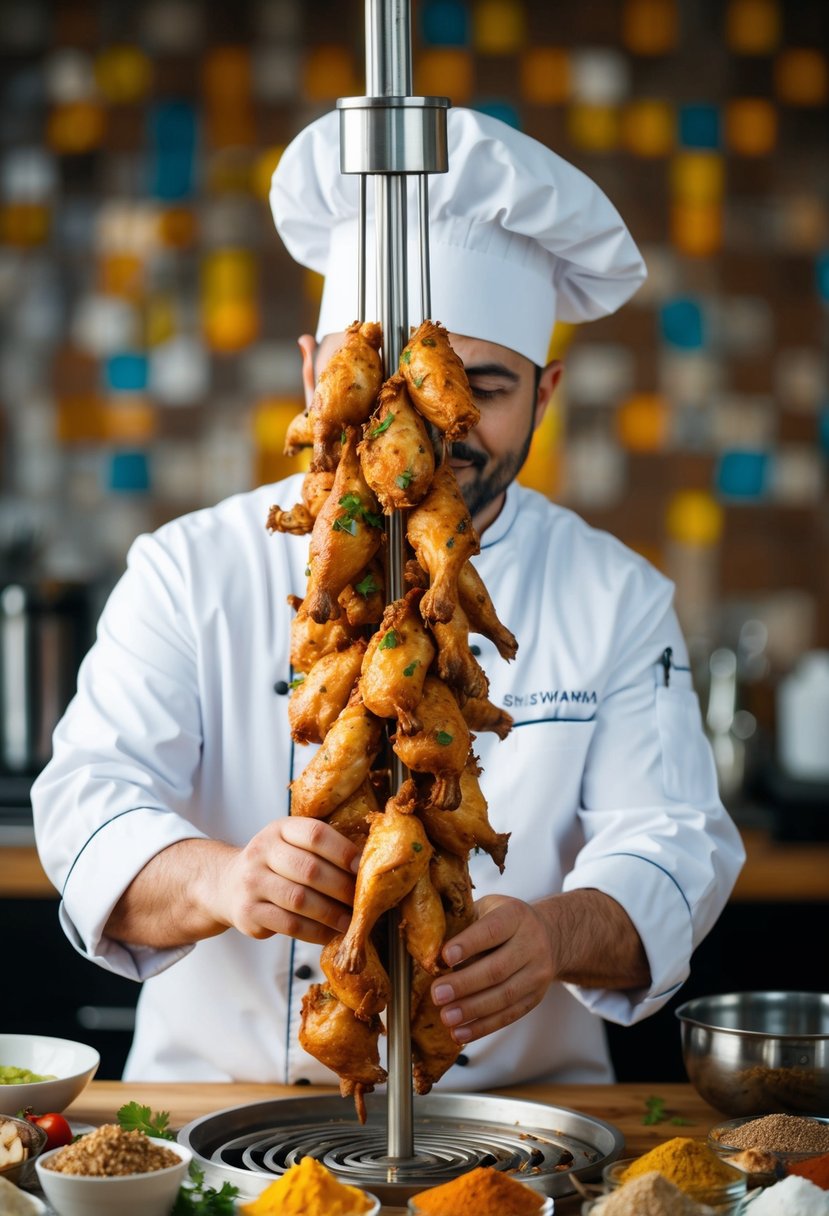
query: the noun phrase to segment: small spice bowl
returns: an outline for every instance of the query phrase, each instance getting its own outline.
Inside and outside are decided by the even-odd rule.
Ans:
[[[38,1126],[16,1116],[0,1114],[0,1122],[13,1124],[27,1154],[26,1158],[18,1164],[8,1166],[0,1170],[0,1177],[21,1188],[34,1177],[35,1161],[44,1148],[47,1142],[46,1132]]]
[[[710,1129],[707,1140],[708,1147],[727,1163],[730,1156],[742,1152],[740,1147],[729,1143],[729,1134],[749,1123],[757,1121],[762,1116],[754,1115],[727,1120],[716,1125]],[[809,1151],[793,1152],[774,1149],[767,1150],[783,1165],[787,1163],[805,1160],[825,1154],[828,1150],[824,1147]],[[822,1125],[829,1136],[829,1117],[805,1116],[797,1116],[798,1120],[807,1119],[811,1123]]]
[[[710,1207],[717,1216],[736,1216],[747,1190],[747,1176],[736,1168],[732,1170],[733,1177],[728,1181],[723,1183],[692,1190],[682,1188],[696,1203]],[[635,1159],[626,1159],[612,1163],[603,1169],[603,1180],[608,1190],[613,1190],[623,1185],[622,1176]]]
[[[177,1164],[155,1171],[106,1177],[64,1173],[47,1168],[48,1161],[62,1150],[58,1148],[42,1154],[36,1161],[37,1177],[48,1202],[60,1216],[169,1216],[179,1190],[187,1175],[193,1152],[174,1141],[150,1137],[151,1143],[170,1150],[180,1158]]]
[[[552,1197],[544,1197],[544,1204],[538,1209],[538,1216],[551,1216],[554,1212],[554,1201]],[[408,1201],[407,1211],[410,1216],[427,1216],[426,1211],[417,1205],[417,1196]],[[428,1216],[433,1216],[433,1212],[429,1211]],[[543,1198],[540,1194],[538,1198]]]

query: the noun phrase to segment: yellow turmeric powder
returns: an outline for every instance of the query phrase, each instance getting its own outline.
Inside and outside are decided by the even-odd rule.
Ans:
[[[271,1184],[253,1201],[241,1206],[241,1212],[248,1216],[360,1216],[372,1209],[373,1201],[363,1190],[339,1182],[322,1164],[312,1157],[304,1157],[299,1163],[291,1166],[285,1174]]]
[[[435,1216],[537,1216],[544,1203],[544,1197],[492,1167],[477,1167],[470,1172],[448,1182],[417,1194],[412,1200],[417,1212]]]
[[[656,1147],[631,1163],[621,1175],[620,1181],[624,1183],[652,1171],[657,1171],[686,1193],[692,1194],[729,1183],[739,1177],[739,1172],[726,1164],[702,1142],[686,1137],[676,1137]]]

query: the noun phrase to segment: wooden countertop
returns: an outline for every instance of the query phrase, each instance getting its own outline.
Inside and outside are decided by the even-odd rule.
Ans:
[[[790,843],[774,841],[767,832],[756,828],[746,828],[741,830],[747,853],[747,860],[731,898],[733,902],[829,902],[829,842]],[[42,870],[34,846],[0,848],[0,898],[55,898],[57,893]]]
[[[643,1084],[617,1085],[532,1085],[494,1091],[501,1095],[573,1109],[614,1124],[625,1135],[625,1156],[637,1156],[677,1134],[703,1138],[712,1125],[723,1117],[700,1098],[689,1084]],[[156,1111],[170,1111],[170,1126],[177,1128],[198,1117],[220,1109],[274,1099],[304,1097],[335,1092],[330,1089],[252,1084],[190,1083],[127,1083],[103,1081],[92,1083],[67,1112],[69,1118],[95,1125],[114,1120],[117,1109],[126,1101],[136,1100]],[[654,1094],[664,1100],[667,1120],[654,1126],[645,1126],[642,1122],[648,1098]],[[556,1200],[556,1214],[578,1213],[581,1200],[573,1197]],[[668,1120],[675,1116],[687,1120],[688,1124],[679,1127]],[[383,1208],[383,1213],[397,1212],[395,1208]],[[344,1110],[351,1110],[350,1103],[344,1103]]]

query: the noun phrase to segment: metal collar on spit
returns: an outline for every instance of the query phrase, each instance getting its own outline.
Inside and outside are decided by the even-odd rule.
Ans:
[[[366,97],[340,98],[340,172],[360,175],[358,261],[358,317],[366,321],[366,275],[367,177],[375,177],[375,234],[378,316],[383,332],[383,363],[386,378],[395,372],[409,333],[408,286],[407,177],[418,176],[419,250],[422,321],[430,316],[428,174],[448,170],[446,118],[448,98],[412,96],[411,24],[409,0],[366,0]],[[391,995],[387,1016],[388,1048],[388,1158],[402,1162],[414,1156],[409,1008],[409,961],[396,916],[392,911],[389,936]],[[387,597],[392,602],[404,593],[405,537],[401,511],[387,516]],[[392,785],[397,790],[405,777],[404,766],[392,752]]]

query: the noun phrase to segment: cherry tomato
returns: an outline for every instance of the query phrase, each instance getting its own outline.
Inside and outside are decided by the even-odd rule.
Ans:
[[[26,1120],[42,1128],[47,1133],[47,1141],[44,1151],[71,1144],[73,1140],[73,1133],[68,1122],[61,1114],[52,1112],[38,1115],[28,1110],[25,1114]]]

